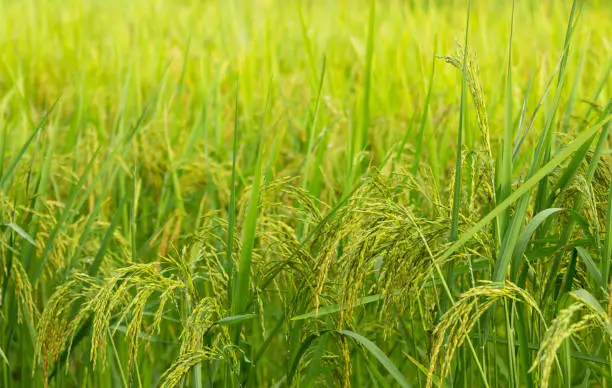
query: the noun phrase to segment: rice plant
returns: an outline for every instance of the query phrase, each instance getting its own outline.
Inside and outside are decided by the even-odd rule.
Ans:
[[[381,387],[446,386],[493,387],[612,386],[612,177],[609,136],[612,126],[612,58],[609,34],[612,9],[605,0],[529,1],[276,1],[23,1],[5,0],[0,7],[0,387],[294,387],[327,386]]]

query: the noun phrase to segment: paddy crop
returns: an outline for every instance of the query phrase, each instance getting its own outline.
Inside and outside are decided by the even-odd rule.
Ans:
[[[612,385],[612,189],[609,136],[612,123],[612,9],[607,1],[398,1],[193,1],[23,1],[5,0],[0,7],[0,387],[105,387],[430,386],[536,387]]]

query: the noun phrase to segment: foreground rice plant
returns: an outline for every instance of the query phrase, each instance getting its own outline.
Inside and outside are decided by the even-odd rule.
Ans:
[[[0,73],[0,386],[54,386],[58,387],[155,386],[402,386],[612,386],[612,174],[609,149],[612,120],[612,57],[607,33],[612,12],[606,1],[298,2],[92,1],[0,3]]]

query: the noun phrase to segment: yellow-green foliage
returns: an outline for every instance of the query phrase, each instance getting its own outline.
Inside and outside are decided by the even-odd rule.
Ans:
[[[612,264],[612,188],[609,135],[612,128],[612,8],[607,0],[447,0],[172,1],[168,0],[4,0],[0,8],[0,386],[104,387],[329,386],[609,386],[612,379],[612,306],[610,275]]]

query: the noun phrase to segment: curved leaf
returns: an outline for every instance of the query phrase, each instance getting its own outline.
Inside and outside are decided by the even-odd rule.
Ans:
[[[602,287],[606,286],[604,284],[602,275],[589,253],[582,247],[577,246],[575,248],[579,256],[585,264],[587,268],[587,270],[594,280],[597,286]]]
[[[357,333],[347,330],[339,330],[338,333],[352,338],[365,347],[385,368],[401,387],[410,387],[410,385],[403,375],[381,349],[374,343],[365,337]]]
[[[529,222],[519,237],[514,250],[512,260],[512,273],[516,273],[519,264],[533,235],[539,226],[550,216],[558,212],[563,210],[563,208],[550,208],[542,211],[535,215]]]
[[[9,223],[4,225],[5,226],[13,230],[27,241],[34,246],[36,246],[36,243],[32,237],[24,230],[19,226],[13,223]]]

